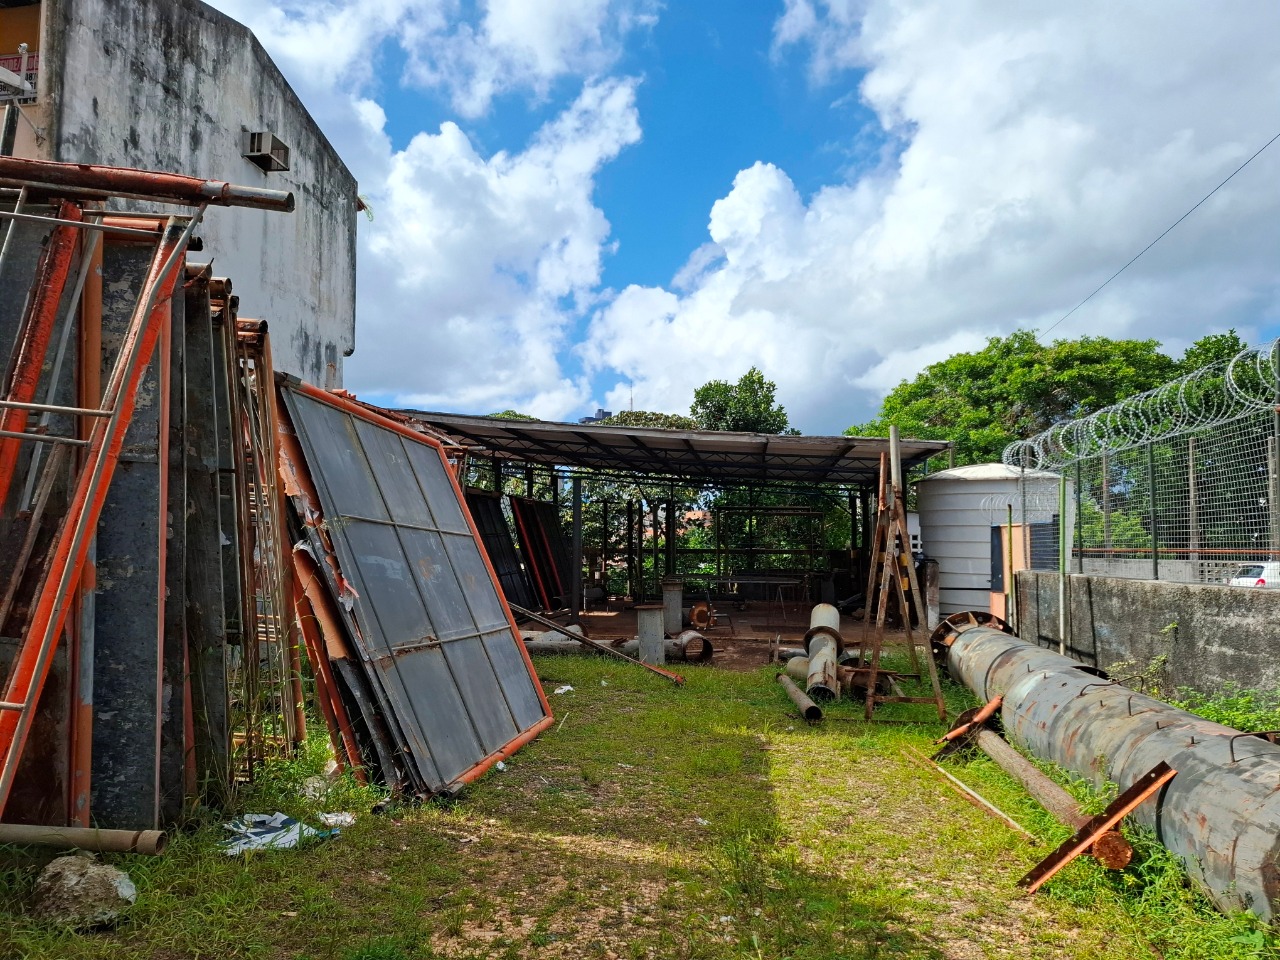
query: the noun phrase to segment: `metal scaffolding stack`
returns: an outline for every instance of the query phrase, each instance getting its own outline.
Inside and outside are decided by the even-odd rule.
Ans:
[[[293,646],[278,629],[260,636],[256,626],[288,606],[279,568],[260,561],[281,548],[261,486],[273,491],[269,436],[254,425],[251,385],[257,364],[270,361],[264,342],[242,337],[229,284],[184,261],[199,244],[193,233],[209,203],[292,211],[293,195],[163,173],[21,160],[0,157],[0,220],[6,221],[0,256],[0,351],[9,359],[0,392],[0,638],[0,663],[6,678],[0,702],[0,814],[6,821],[142,829],[175,819],[188,799],[222,796],[263,752],[261,725],[253,712],[237,722],[232,704],[267,701],[293,741],[300,735],[282,669],[263,682],[258,665]],[[114,209],[119,197],[192,208],[184,215]],[[231,694],[230,676],[239,667],[248,678],[248,694]],[[252,463],[268,465],[250,478]]]

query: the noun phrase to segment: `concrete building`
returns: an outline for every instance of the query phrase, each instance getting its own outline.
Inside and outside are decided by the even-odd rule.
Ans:
[[[354,178],[256,38],[246,27],[197,0],[0,0],[0,65],[17,74],[25,66],[34,96],[8,93],[25,104],[13,154],[41,159],[155,169],[293,192],[298,206],[292,215],[245,209],[209,209],[199,232],[218,275],[232,277],[243,315],[269,321],[276,368],[325,387],[341,386],[343,358],[354,350],[357,185]]]

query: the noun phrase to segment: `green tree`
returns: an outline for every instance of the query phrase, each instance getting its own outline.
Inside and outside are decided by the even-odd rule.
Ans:
[[[761,371],[754,366],[734,384],[714,379],[695,390],[691,414],[703,429],[778,434],[787,430],[789,424],[785,409],[776,403],[776,383],[765,379]]]
[[[684,415],[642,410],[629,410],[620,412],[599,422],[603,425],[615,425],[635,427],[644,427],[675,430],[698,430],[698,422]]]
[[[1057,422],[1082,416],[1171,380],[1183,372],[1181,363],[1161,352],[1159,341],[1085,337],[1042,344],[1032,331],[1018,331],[1006,337],[992,337],[980,351],[958,354],[928,367],[912,380],[905,380],[889,393],[875,419],[846,429],[849,435],[886,436],[890,425],[897,425],[904,435],[922,439],[949,440],[955,444],[957,464],[995,461],[1009,442],[1034,435]],[[1221,349],[1205,343],[1209,336],[1187,351]]]
[[[1222,334],[1212,334],[1201,338],[1188,347],[1179,363],[1180,373],[1189,373],[1215,362],[1230,359],[1248,347],[1233,328]]]

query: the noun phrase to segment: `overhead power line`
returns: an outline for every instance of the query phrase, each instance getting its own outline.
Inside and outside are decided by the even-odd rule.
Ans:
[[[1040,332],[1047,334],[1072,315],[1115,279],[1196,210],[1273,143],[1280,138],[1280,133],[1277,133],[1199,201],[1106,280],[1075,306],[1051,325]]]

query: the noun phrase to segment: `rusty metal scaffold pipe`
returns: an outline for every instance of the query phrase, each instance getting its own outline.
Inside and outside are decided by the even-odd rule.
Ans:
[[[788,696],[800,711],[801,715],[806,721],[813,722],[821,721],[823,717],[823,711],[816,703],[799,688],[793,680],[784,673],[780,673],[776,676],[778,682],[786,692]]]
[[[976,745],[1009,775],[1021,782],[1029,794],[1051,815],[1061,823],[1078,831],[1089,822],[1090,818],[1081,813],[1078,806],[1070,795],[993,731],[988,729],[977,729],[975,736]],[[1104,867],[1114,870],[1124,869],[1131,862],[1133,854],[1132,846],[1118,831],[1110,830],[1094,842],[1089,852]]]
[[[163,854],[167,843],[166,832],[155,830],[131,830],[8,824],[0,824],[0,844],[43,846],[65,849],[75,849],[93,852],[132,853],[157,856]]]
[[[173,173],[86,164],[64,163],[0,156],[0,183],[34,189],[65,189],[81,194],[167,201],[193,206],[211,205],[247,207],[291,213],[296,205],[292,192],[239,185]]]
[[[1267,922],[1274,916],[1280,886],[1280,747],[1247,733],[1209,721],[1099,676],[1097,670],[1002,632],[982,626],[943,624],[934,635],[935,649],[944,651],[948,672],[984,700],[1003,695],[1002,720],[1006,734],[1032,754],[1100,784],[1112,780],[1125,789],[1165,760],[1178,774],[1132,814],[1136,821],[1154,830],[1158,840],[1181,860],[1189,874],[1223,910],[1248,909]]]

